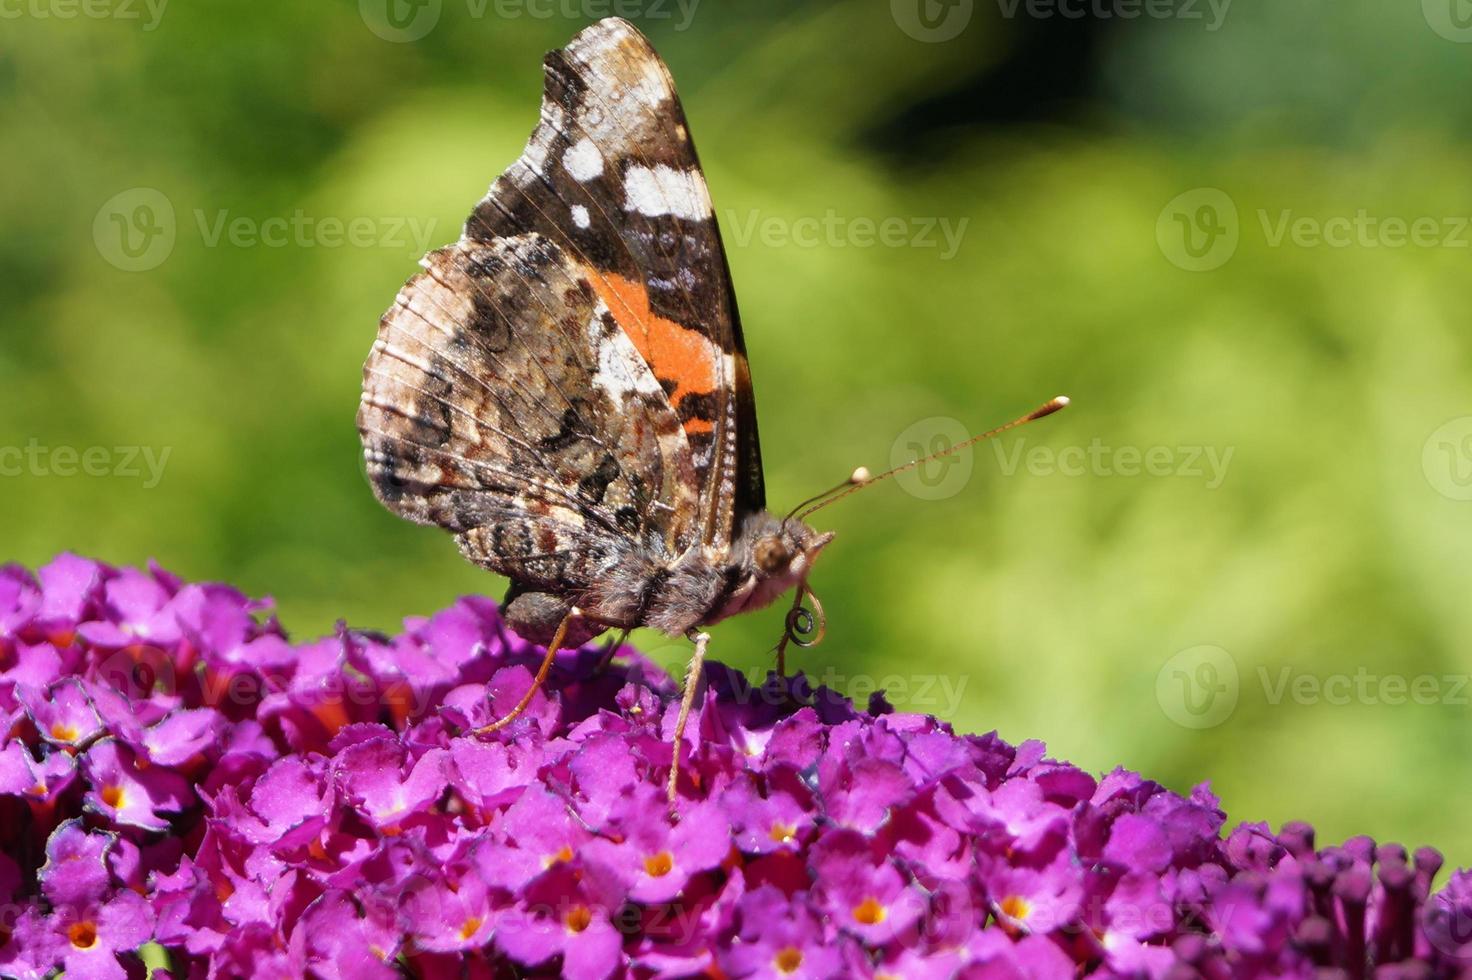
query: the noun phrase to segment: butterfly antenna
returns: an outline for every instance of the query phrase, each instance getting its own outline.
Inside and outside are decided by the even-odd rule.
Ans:
[[[1022,425],[1051,415],[1067,406],[1070,400],[1065,396],[1057,396],[1038,408],[1005,424],[926,456],[915,459],[878,475],[872,475],[866,467],[860,467],[844,482],[799,504],[784,520],[801,519],[866,487],[914,468],[928,462],[951,455],[976,443],[995,436]]]

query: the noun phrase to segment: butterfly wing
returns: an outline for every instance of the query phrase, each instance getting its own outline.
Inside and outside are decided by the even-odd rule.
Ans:
[[[676,552],[697,544],[724,554],[742,515],[765,505],[761,462],[750,376],[727,262],[707,187],[671,75],[648,41],[627,22],[611,17],[582,30],[565,49],[547,55],[541,118],[523,154],[494,184],[466,224],[465,239],[480,243],[533,232],[556,244],[589,282],[660,384],[677,416],[690,449],[699,494],[695,521],[679,530]]]
[[[531,588],[572,595],[595,584],[631,552],[654,549],[681,536],[694,521],[698,500],[691,453],[682,428],[661,387],[579,265],[550,240],[534,232],[485,242],[465,240],[427,255],[384,318],[366,366],[358,421],[372,484],[381,502],[403,517],[453,531],[466,557]]]

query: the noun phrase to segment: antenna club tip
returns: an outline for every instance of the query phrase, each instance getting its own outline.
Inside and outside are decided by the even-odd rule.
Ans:
[[[1021,420],[1027,422],[1038,420],[1061,410],[1071,402],[1067,396],[1057,396]]]
[[[873,476],[870,470],[864,466],[859,466],[854,470],[849,479],[849,483],[855,485],[861,485],[866,484],[872,480]]]

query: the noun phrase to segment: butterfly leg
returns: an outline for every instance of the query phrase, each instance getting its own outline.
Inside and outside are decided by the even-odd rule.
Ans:
[[[672,761],[667,788],[668,801],[673,805],[676,799],[683,738],[695,697],[703,672],[703,663],[710,638],[708,633],[698,632],[691,635],[695,645],[694,653],[688,667],[681,704],[676,723],[672,751]]]
[[[631,631],[627,628],[620,630],[617,636],[608,645],[600,658],[593,671],[593,676],[598,676],[604,673],[610,666],[619,649],[624,645]]]
[[[476,735],[492,733],[508,725],[524,712],[542,686],[550,670],[556,654],[563,645],[569,630],[577,620],[582,620],[583,613],[575,605],[566,613],[547,646],[545,654],[531,686],[516,706],[508,713],[491,723],[475,730]]]

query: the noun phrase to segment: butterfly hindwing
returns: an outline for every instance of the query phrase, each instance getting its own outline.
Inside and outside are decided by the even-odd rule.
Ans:
[[[439,525],[457,534],[462,550],[474,561],[528,585],[564,594],[586,589],[630,551],[662,550],[696,523],[698,500],[689,445],[663,391],[580,267],[549,239],[533,233],[483,242],[463,241],[429,254],[383,319],[366,367],[359,421],[374,490],[387,507],[412,520]]]
[[[723,554],[742,515],[765,504],[751,383],[726,258],[705,181],[670,74],[647,40],[629,24],[615,17],[586,28],[564,49],[547,55],[542,115],[522,156],[495,183],[466,224],[465,239],[481,243],[535,232],[557,245],[586,278],[649,367],[678,418],[691,452],[699,514],[675,550],[699,544]]]

